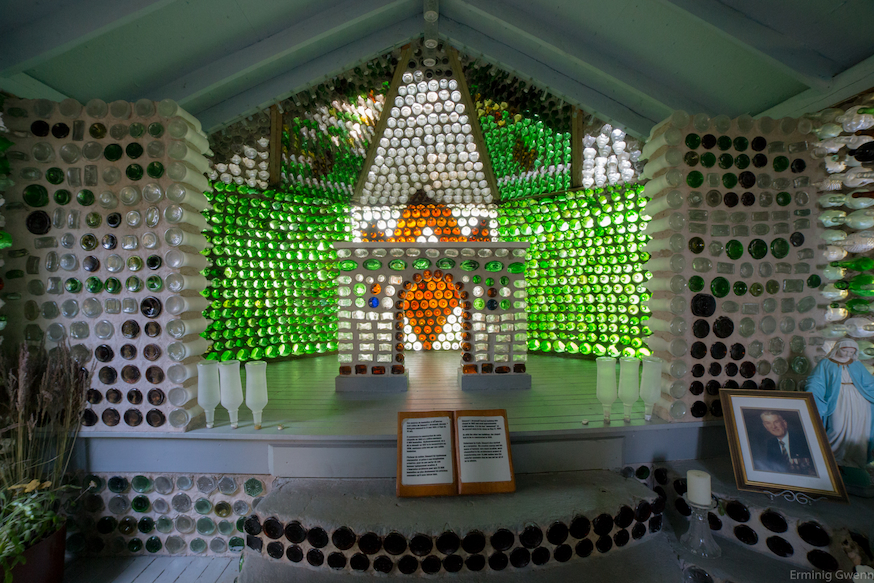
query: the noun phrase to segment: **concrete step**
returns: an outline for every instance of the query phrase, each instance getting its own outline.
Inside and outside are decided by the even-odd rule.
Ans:
[[[386,568],[390,577],[405,577],[404,571],[438,577],[462,577],[473,581],[493,576],[530,581],[568,581],[570,577],[603,567],[604,573],[630,569],[626,554],[643,565],[645,556],[659,556],[663,501],[637,480],[607,471],[581,471],[517,476],[517,492],[509,494],[431,498],[396,498],[394,480],[378,479],[330,480],[292,479],[273,489],[246,521],[247,547],[240,583],[268,583],[272,581],[327,581],[343,575],[384,576]],[[679,572],[676,561],[657,562],[661,580],[675,579]],[[640,551],[636,548],[651,547],[653,551]]]

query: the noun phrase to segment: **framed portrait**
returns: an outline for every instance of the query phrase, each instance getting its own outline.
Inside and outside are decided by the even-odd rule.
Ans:
[[[744,490],[780,492],[786,490],[802,492],[811,497],[825,496],[848,501],[846,491],[812,394],[804,392],[728,389],[720,390],[732,463],[738,489]]]

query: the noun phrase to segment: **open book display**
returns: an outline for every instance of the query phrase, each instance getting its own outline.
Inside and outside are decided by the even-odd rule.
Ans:
[[[515,480],[509,443],[509,432],[505,409],[489,410],[398,412],[398,441],[397,496],[410,497],[515,492]]]

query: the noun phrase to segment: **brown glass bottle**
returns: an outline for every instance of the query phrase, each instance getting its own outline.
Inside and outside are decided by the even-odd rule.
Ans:
[[[111,347],[104,344],[105,345],[100,345],[95,348],[95,355],[96,359],[100,362],[111,362],[114,358],[114,353]]]
[[[101,368],[98,372],[98,380],[102,383],[108,385],[112,385],[117,381],[118,375],[117,370],[111,367],[106,366]]]
[[[162,329],[159,323],[154,321],[150,321],[145,324],[144,331],[147,336],[152,338],[160,336]]]
[[[94,411],[90,409],[86,409],[83,413],[82,420],[82,424],[87,427],[95,426],[98,421],[97,415]]]
[[[352,367],[347,365],[344,365],[339,367],[339,374],[345,376],[351,375],[352,371]]]
[[[165,394],[160,388],[154,388],[148,391],[147,398],[149,403],[154,406],[159,406],[163,404],[166,399]]]
[[[143,352],[143,356],[146,360],[154,362],[160,358],[162,353],[161,349],[158,345],[154,344],[149,344],[144,347]]]
[[[152,384],[159,384],[163,382],[165,378],[165,374],[162,368],[158,366],[151,366],[147,368],[145,375],[146,380]]]
[[[114,404],[118,404],[122,402],[123,397],[121,391],[117,389],[113,388],[106,391],[106,399],[109,403]]]
[[[143,400],[143,395],[141,391],[137,389],[130,389],[127,394],[127,399],[130,404],[134,405],[138,405],[142,404]]]
[[[490,363],[483,363],[481,366],[481,372],[484,373],[492,373],[493,371],[494,365]]]
[[[404,374],[405,370],[405,369],[403,365],[392,365],[391,370],[391,374],[396,375],[400,374]]]
[[[139,381],[141,377],[141,373],[138,367],[131,365],[127,365],[122,368],[121,374],[122,380],[129,384],[135,383]]]
[[[136,358],[137,354],[137,350],[135,346],[131,344],[124,344],[119,348],[119,353],[122,358],[126,360],[132,360]]]
[[[92,405],[96,405],[100,403],[103,399],[103,395],[98,390],[94,389],[89,389],[86,393],[86,401]]]
[[[384,366],[374,366],[372,367],[371,368],[371,374],[376,375],[384,375],[386,371]]]
[[[142,423],[143,419],[143,415],[139,410],[135,409],[128,409],[124,414],[124,420],[126,424],[132,427],[138,426]]]
[[[101,417],[104,424],[110,427],[113,427],[118,425],[120,421],[120,416],[117,410],[112,408],[104,410]]]
[[[133,320],[128,320],[122,323],[122,334],[125,338],[130,339],[136,339],[140,334],[141,330],[140,326],[137,321]]]
[[[147,424],[152,427],[159,427],[163,426],[166,422],[166,417],[163,412],[157,409],[153,409],[147,412],[146,417]]]

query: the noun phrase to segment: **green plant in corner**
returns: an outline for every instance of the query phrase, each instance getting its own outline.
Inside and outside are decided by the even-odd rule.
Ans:
[[[69,345],[61,344],[50,350],[43,345],[33,347],[22,344],[17,353],[0,355],[0,568],[5,574],[4,583],[12,583],[12,568],[25,561],[22,553],[60,529],[65,519],[60,513],[58,493],[66,488],[63,483],[81,423],[86,392],[90,387],[92,372],[78,363]]]

